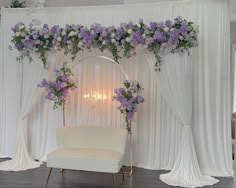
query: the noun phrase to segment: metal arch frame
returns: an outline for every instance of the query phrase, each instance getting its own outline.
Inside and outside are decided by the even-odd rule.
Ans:
[[[94,55],[90,55],[92,56],[88,56],[84,58],[78,60],[72,67],[73,68],[79,64],[80,63],[87,59],[94,58],[100,58],[108,60],[108,62],[112,62],[118,67],[119,67],[122,72],[125,76],[125,77],[128,81],[129,79],[126,72],[125,71],[121,65],[116,61],[108,57],[104,56]]]

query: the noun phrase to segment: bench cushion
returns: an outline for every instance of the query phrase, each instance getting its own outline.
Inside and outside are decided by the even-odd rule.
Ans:
[[[99,172],[118,173],[122,165],[122,160],[123,154],[119,152],[111,150],[102,149],[98,149],[80,148],[70,147],[72,148],[59,148],[56,150],[48,154],[47,159],[47,165],[48,167],[57,168],[68,169],[79,170],[92,171]]]

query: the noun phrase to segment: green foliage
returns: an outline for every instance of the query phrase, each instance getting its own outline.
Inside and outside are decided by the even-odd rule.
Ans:
[[[26,1],[14,0],[12,0],[10,6],[12,8],[25,8],[26,6]]]

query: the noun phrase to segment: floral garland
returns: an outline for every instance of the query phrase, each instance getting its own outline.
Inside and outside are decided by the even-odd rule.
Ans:
[[[64,63],[61,69],[57,70],[55,70],[55,74],[56,78],[55,81],[48,81],[45,79],[42,80],[38,86],[38,87],[45,88],[47,92],[47,96],[45,98],[49,100],[54,101],[54,109],[58,108],[60,106],[64,109],[67,98],[69,94],[69,91],[74,89],[77,88],[75,83],[73,79],[71,78],[73,75],[72,71],[68,68],[66,67],[66,63]]]
[[[124,83],[124,88],[119,88],[114,90],[115,94],[113,97],[113,99],[119,102],[121,104],[118,107],[121,113],[125,115],[126,128],[127,128],[129,134],[131,134],[131,121],[134,117],[134,114],[137,110],[137,104],[143,103],[144,101],[144,97],[140,95],[140,93],[143,89],[139,83],[138,81],[130,81],[126,80]]]
[[[123,57],[129,58],[136,53],[135,50],[138,45],[141,45],[155,55],[156,59],[156,65],[155,63],[156,70],[160,70],[161,61],[161,57],[163,54],[174,53],[181,53],[189,50],[193,47],[197,47],[198,43],[197,37],[199,32],[198,26],[191,21],[187,21],[178,16],[173,21],[167,20],[164,22],[152,22],[148,25],[144,24],[141,18],[137,24],[130,23],[123,23],[118,27],[111,26],[105,27],[99,24],[93,24],[90,28],[80,25],[67,25],[63,28],[57,25],[50,28],[47,24],[44,24],[42,29],[34,28],[32,24],[27,27],[22,23],[17,23],[13,29],[14,35],[11,41],[14,47],[22,53],[17,59],[18,61],[27,56],[31,62],[32,60],[30,53],[31,50],[37,51],[46,69],[47,65],[45,53],[53,49],[56,50],[60,50],[64,49],[65,54],[71,53],[74,59],[77,53],[82,50],[85,49],[97,48],[101,50],[108,49],[112,54],[115,61],[118,62],[121,57],[121,52],[123,52]]]

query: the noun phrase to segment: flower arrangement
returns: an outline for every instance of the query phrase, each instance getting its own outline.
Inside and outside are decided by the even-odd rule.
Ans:
[[[26,6],[26,1],[14,0],[12,0],[10,6],[12,8],[25,8]]]
[[[74,89],[77,88],[75,83],[73,79],[70,77],[74,75],[73,74],[72,71],[68,68],[66,67],[66,63],[64,63],[61,69],[57,70],[55,70],[55,74],[56,78],[55,81],[48,81],[45,79],[42,80],[38,86],[38,87],[45,88],[47,92],[46,99],[53,101],[54,101],[54,109],[58,108],[58,106],[62,106],[64,111],[64,109],[67,98],[69,94],[69,91]]]
[[[152,22],[148,25],[144,23],[142,19],[139,19],[138,23],[134,24],[133,22],[125,23],[121,23],[119,27],[109,26],[110,27],[105,27],[99,24],[93,24],[89,28],[82,25],[70,25],[68,24],[63,28],[57,25],[50,28],[46,23],[41,29],[32,27],[32,23],[28,28],[22,23],[18,23],[12,28],[14,35],[11,42],[12,42],[14,47],[22,53],[17,59],[17,61],[27,56],[31,62],[30,52],[32,50],[38,52],[41,59],[46,68],[46,60],[45,53],[53,49],[56,50],[64,50],[65,54],[72,53],[74,59],[76,54],[83,49],[97,48],[101,50],[108,49],[112,54],[115,61],[118,62],[121,57],[121,52],[123,52],[123,57],[129,58],[136,53],[135,50],[138,45],[141,45],[155,55],[156,59],[156,65],[155,63],[156,70],[160,70],[161,61],[161,57],[163,54],[174,53],[181,53],[189,50],[199,44],[197,38],[199,31],[198,26],[191,21],[187,21],[178,16],[173,21],[167,20],[164,22]]]
[[[137,104],[143,103],[144,101],[144,97],[140,95],[140,93],[143,89],[141,86],[138,81],[130,81],[126,80],[124,83],[124,88],[119,88],[114,90],[115,94],[113,98],[115,100],[119,102],[121,104],[118,107],[121,113],[125,115],[126,128],[127,128],[129,134],[131,134],[131,121],[134,117],[134,114],[137,110]]]

